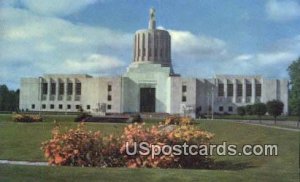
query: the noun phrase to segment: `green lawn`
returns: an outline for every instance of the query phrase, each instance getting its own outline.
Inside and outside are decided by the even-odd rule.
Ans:
[[[100,168],[51,167],[20,166],[10,165],[0,165],[0,181],[34,181],[38,180],[63,181],[135,181],[139,180],[152,181],[299,181],[299,132],[293,132],[257,126],[245,125],[238,123],[219,121],[202,121],[196,125],[215,134],[214,143],[221,143],[224,141],[241,146],[244,144],[278,144],[279,156],[214,156],[218,165],[218,169],[210,170],[167,169],[152,169]],[[73,116],[50,116],[42,123],[12,123],[10,115],[0,115],[0,159],[39,161],[44,161],[42,153],[39,149],[42,141],[49,139],[51,130],[54,125],[52,121],[54,119],[64,127],[72,127],[77,125],[73,121]],[[87,123],[88,128],[94,130],[99,130],[105,133],[119,133],[126,124],[111,124]],[[157,121],[151,121],[152,124]]]

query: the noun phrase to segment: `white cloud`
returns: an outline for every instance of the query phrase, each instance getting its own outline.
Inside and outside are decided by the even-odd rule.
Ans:
[[[196,35],[188,31],[173,30],[169,30],[170,34],[172,38],[172,50],[174,54],[180,55],[180,57],[192,57],[196,58],[211,57],[217,57],[224,56],[227,52],[226,48],[226,44],[224,41],[217,38],[210,37],[206,36]]]
[[[266,51],[259,52],[255,54],[245,54],[237,55],[234,59],[226,61],[226,65],[231,65],[231,68],[226,68],[225,65],[223,71],[227,71],[228,73],[241,74],[256,74],[263,75],[267,77],[277,78],[282,77],[287,78],[287,72],[286,70],[289,65],[300,56],[299,51],[300,53],[300,39],[298,39],[298,35],[294,37],[289,39],[281,40],[275,42],[273,48]],[[291,42],[293,42],[293,46],[289,46]],[[232,69],[233,64],[235,69]]]
[[[31,11],[39,14],[46,15],[68,15],[81,10],[92,4],[93,4],[100,0],[20,0],[21,3],[27,8]]]
[[[244,75],[261,75],[268,78],[288,78],[287,68],[291,63],[293,61],[300,57],[300,35],[296,35],[296,36],[272,42],[272,46],[267,48],[262,51],[259,51],[255,53],[237,54],[232,53],[223,59],[216,60],[206,59],[202,59],[199,61],[193,61],[193,67],[178,66],[175,70],[181,72],[193,77],[197,76],[198,77],[210,77],[215,74]]]
[[[21,77],[36,76],[46,73],[91,73],[100,75],[107,74],[117,71],[120,67],[124,66],[124,61],[130,61],[123,53],[125,51],[129,52],[132,44],[132,35],[124,32],[117,31],[102,27],[93,27],[82,24],[74,24],[61,18],[45,16],[40,16],[27,10],[7,7],[2,7],[0,13],[0,22],[1,26],[0,33],[0,72],[10,74],[1,74],[0,79],[10,83],[18,83]]]
[[[254,55],[248,54],[241,54],[243,55],[238,55],[235,59],[235,60],[240,61],[248,60],[254,57],[252,56]]]
[[[296,19],[300,18],[300,6],[299,2],[292,0],[283,1],[273,0],[269,0],[266,5],[266,12],[268,16],[271,20],[278,21],[287,21]]]
[[[73,73],[98,73],[104,70],[111,69],[113,69],[121,67],[125,65],[122,61],[115,57],[104,55],[97,54],[93,54],[82,60],[75,60],[69,59],[64,62],[62,67],[67,68]],[[61,71],[65,71],[65,68],[64,70]]]

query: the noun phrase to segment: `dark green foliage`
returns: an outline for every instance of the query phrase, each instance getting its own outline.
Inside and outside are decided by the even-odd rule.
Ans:
[[[252,105],[252,110],[253,114],[257,115],[258,116],[260,121],[261,121],[261,116],[265,115],[267,111],[267,107],[266,104],[262,103],[254,103],[256,104]]]
[[[243,116],[247,113],[246,112],[245,107],[241,106],[237,108],[237,111],[238,115]]]
[[[291,87],[289,96],[289,103],[291,111],[292,114],[295,115],[299,116],[299,122],[300,120],[300,58],[297,58],[299,59],[295,61],[289,66],[288,70],[290,77],[290,85]]]
[[[272,101],[267,102],[267,112],[274,117],[275,121],[275,125],[276,123],[277,117],[282,114],[284,106],[284,104],[280,101],[276,100],[272,100]]]
[[[245,110],[247,115],[253,115],[252,106],[253,105],[247,105],[246,107],[245,105]]]
[[[9,90],[7,86],[5,85],[0,85],[0,111],[17,111],[19,106],[19,90],[13,91],[15,90]]]

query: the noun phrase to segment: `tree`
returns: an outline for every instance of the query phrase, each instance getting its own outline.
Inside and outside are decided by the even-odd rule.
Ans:
[[[253,115],[252,109],[252,105],[247,105],[246,107],[245,105],[245,110],[247,115]]]
[[[243,116],[247,113],[246,112],[245,107],[241,106],[237,108],[237,111],[238,115]]]
[[[254,103],[256,104],[252,105],[252,110],[253,114],[257,115],[259,119],[259,120],[261,124],[261,117],[266,114],[267,110],[267,108],[266,104],[262,103]]]
[[[288,70],[290,78],[290,86],[289,103],[292,115],[298,115],[298,120],[300,123],[300,57],[295,61],[288,67]]]
[[[19,105],[19,90],[13,91],[15,90],[9,90],[7,86],[5,85],[0,85],[0,111],[14,111],[18,109]]]
[[[277,100],[274,100],[267,102],[267,112],[274,117],[275,121],[275,125],[276,125],[277,117],[282,114],[284,105],[281,101]]]

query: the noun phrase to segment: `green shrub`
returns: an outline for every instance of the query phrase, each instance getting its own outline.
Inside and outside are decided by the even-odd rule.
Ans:
[[[246,113],[245,107],[241,106],[237,108],[237,114],[241,116],[244,116]]]
[[[252,110],[253,114],[257,115],[258,116],[260,121],[261,121],[261,117],[266,114],[267,110],[267,108],[266,104],[262,103],[256,103],[252,106]]]
[[[253,111],[252,106],[254,105],[246,105],[245,108],[246,114],[249,115],[253,115]]]

